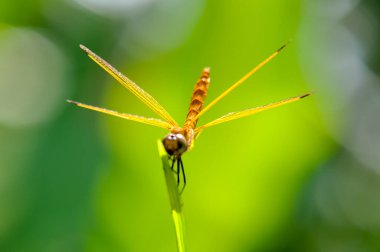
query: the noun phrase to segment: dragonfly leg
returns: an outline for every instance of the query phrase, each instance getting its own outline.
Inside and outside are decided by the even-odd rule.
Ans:
[[[169,157],[169,160],[171,160],[171,169],[173,173],[178,174],[178,170],[175,170],[174,167],[176,160],[177,159],[173,156],[174,157]]]
[[[179,161],[182,172],[183,182],[184,182],[184,186],[186,186],[186,178],[183,164],[182,159],[177,160]]]
[[[180,157],[179,160],[177,157],[177,186],[179,186],[180,182],[180,171],[181,173],[180,168],[180,159],[181,161]]]
[[[183,186],[180,191],[180,195],[183,192],[186,185],[186,177],[185,175],[183,163],[181,157],[173,156],[168,158],[171,160],[171,170],[176,174],[177,178],[177,184],[178,188],[180,186],[181,178],[181,173],[182,171]],[[175,170],[175,163],[177,163],[176,168]]]
[[[183,163],[181,158],[177,161],[180,165],[180,167],[182,171],[183,182],[183,186],[180,192],[180,196],[182,194],[186,186],[186,179]],[[179,177],[179,174],[178,175]]]

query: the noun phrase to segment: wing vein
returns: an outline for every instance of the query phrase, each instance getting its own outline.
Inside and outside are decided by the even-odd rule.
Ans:
[[[201,111],[193,120],[194,121],[196,120],[213,106],[231,92],[239,86],[247,79],[252,75],[255,73],[265,65],[276,56],[280,53],[281,50],[285,48],[288,43],[282,46],[263,61],[259,64],[256,66],[249,72],[236,82],[227,89],[220,95],[216,98],[203,109]]]
[[[131,92],[144,103],[152,110],[171,125],[174,126],[178,126],[178,124],[162,106],[148,93],[120,72],[99,56],[86,47],[80,44],[80,48],[94,61]]]
[[[95,111],[114,116],[129,120],[138,122],[158,127],[166,129],[171,130],[173,126],[167,122],[158,119],[152,118],[148,118],[137,115],[122,113],[115,111],[107,109],[86,104],[70,100],[67,100],[67,102],[71,103],[80,107]]]
[[[306,94],[289,98],[276,102],[268,104],[261,106],[251,108],[237,112],[231,112],[225,115],[221,116],[221,117],[210,122],[195,129],[195,134],[197,134],[204,129],[218,124],[230,121],[244,117],[263,111],[267,110],[284,105],[290,103],[291,103],[306,97],[310,95],[310,93]]]

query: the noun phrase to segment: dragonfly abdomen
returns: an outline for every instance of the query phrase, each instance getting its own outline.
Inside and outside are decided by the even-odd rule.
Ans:
[[[199,79],[195,85],[194,90],[192,94],[190,103],[187,116],[184,125],[183,129],[194,129],[197,123],[198,119],[194,120],[195,117],[199,114],[202,109],[207,93],[209,87],[210,79],[210,70],[207,66],[203,71]]]

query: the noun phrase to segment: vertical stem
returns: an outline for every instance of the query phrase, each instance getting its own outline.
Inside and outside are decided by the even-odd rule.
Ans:
[[[175,228],[176,235],[177,247],[178,252],[185,252],[184,223],[184,218],[182,210],[182,204],[180,195],[177,184],[175,181],[174,174],[169,163],[169,158],[162,144],[161,140],[158,140],[158,146],[159,154],[161,158],[163,166],[164,175],[168,192],[170,203],[172,216]]]

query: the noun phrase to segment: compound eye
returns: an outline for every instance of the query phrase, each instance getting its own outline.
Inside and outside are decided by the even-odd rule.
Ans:
[[[163,144],[166,150],[169,155],[176,155],[184,153],[187,149],[187,143],[185,137],[181,134],[176,134],[170,133],[172,134],[168,134],[162,141]]]
[[[177,142],[178,152],[181,153],[185,152],[187,149],[187,144],[186,139],[182,136],[183,135],[177,134],[176,138]]]

